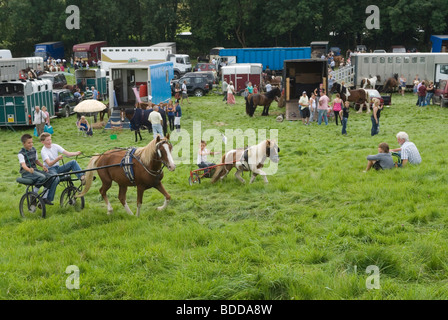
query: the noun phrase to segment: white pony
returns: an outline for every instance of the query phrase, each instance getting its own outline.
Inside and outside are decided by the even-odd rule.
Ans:
[[[270,140],[266,140],[257,145],[249,147],[246,149],[235,149],[228,152],[222,157],[222,165],[218,167],[213,176],[211,182],[214,183],[220,179],[224,179],[235,166],[236,170],[235,177],[243,183],[246,181],[240,176],[243,171],[248,171],[252,172],[250,183],[254,182],[255,178],[259,175],[263,177],[265,183],[268,183],[266,171],[265,173],[262,169],[265,161],[269,158],[275,163],[279,163],[279,154],[280,150],[276,142]]]

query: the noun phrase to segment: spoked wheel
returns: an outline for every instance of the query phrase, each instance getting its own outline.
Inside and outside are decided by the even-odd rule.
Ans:
[[[190,175],[189,180],[189,185],[191,186],[196,183],[200,184],[201,182],[201,180],[198,174],[196,173],[193,174],[193,179]]]
[[[34,218],[39,217],[46,218],[46,209],[44,201],[36,193],[30,192],[26,192],[22,197],[20,201],[19,208],[21,216],[26,219]]]
[[[76,196],[78,193],[78,189],[75,187],[68,187],[61,193],[60,204],[61,208],[67,208],[71,206],[72,207],[77,211],[79,211],[83,210],[85,205],[85,201],[84,197],[78,198]]]

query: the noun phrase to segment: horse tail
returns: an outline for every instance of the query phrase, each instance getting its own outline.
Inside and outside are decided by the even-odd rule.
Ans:
[[[250,104],[249,99],[246,99],[246,114],[249,115],[250,115]]]
[[[85,179],[86,183],[82,192],[75,197],[79,198],[82,197],[87,194],[90,189],[91,188],[94,176],[94,171],[90,170],[97,168],[97,165],[96,164],[100,157],[101,156],[94,156],[90,161],[86,169],[91,171],[87,171],[85,175]]]
[[[254,98],[253,95],[250,98],[250,111],[249,115],[252,117],[254,115],[255,109],[253,98]]]
[[[224,163],[225,165],[226,155],[224,155],[222,156],[222,160],[221,164],[223,165],[217,167],[214,174],[211,179],[211,183],[215,183],[223,174],[226,169]]]

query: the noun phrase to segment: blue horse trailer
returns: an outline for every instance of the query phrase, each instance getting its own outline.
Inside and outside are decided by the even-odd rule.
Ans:
[[[50,80],[41,80],[27,81],[23,80],[21,81],[13,81],[0,83],[0,126],[31,126],[33,121],[33,115],[36,106],[46,106],[49,113],[50,117],[54,116],[54,105],[52,83]]]
[[[432,35],[430,39],[430,40],[432,43],[432,48],[431,52],[436,53],[444,52],[448,52],[448,35]]]
[[[219,52],[220,57],[217,62],[225,61],[229,65],[235,63],[262,63],[264,71],[268,65],[270,70],[275,71],[279,71],[283,70],[284,62],[285,60],[304,59],[311,59],[311,47],[273,47],[271,48],[248,48],[226,49],[221,49]]]

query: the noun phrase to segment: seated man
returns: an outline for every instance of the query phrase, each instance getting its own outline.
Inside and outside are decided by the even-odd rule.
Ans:
[[[50,133],[44,133],[40,136],[40,140],[44,146],[41,151],[42,161],[43,159],[44,164],[48,169],[51,174],[57,174],[66,173],[72,171],[80,171],[82,170],[76,160],[73,160],[61,166],[60,167],[59,161],[63,159],[63,155],[70,157],[81,155],[81,151],[73,152],[69,152],[67,151],[59,145],[55,144],[52,144],[52,139]],[[84,186],[85,183],[85,173],[77,173],[76,175],[81,181]],[[58,182],[59,184],[59,178],[57,178]],[[58,154],[61,153],[61,155]]]
[[[376,155],[369,155],[367,158],[368,162],[367,167],[364,172],[365,172],[369,171],[373,166],[376,170],[389,169],[393,168],[395,167],[394,162],[390,153],[389,152],[389,145],[386,143],[380,143],[378,147],[378,154]]]
[[[392,149],[391,152],[395,152],[399,154],[402,162],[401,165],[404,166],[408,163],[413,164],[419,164],[423,161],[418,150],[414,143],[410,142],[408,134],[405,132],[399,132],[396,136],[398,142],[401,146],[400,148]]]

